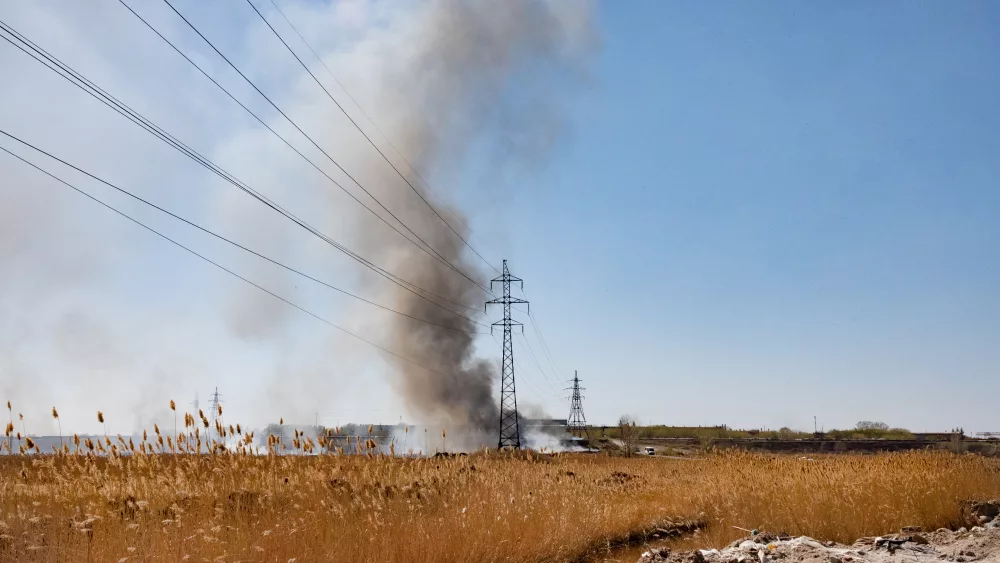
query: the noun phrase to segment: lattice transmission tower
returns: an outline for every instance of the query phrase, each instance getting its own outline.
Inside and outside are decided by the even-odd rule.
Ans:
[[[222,396],[219,392],[217,386],[211,396],[211,409],[210,418],[213,422],[219,415],[219,408],[221,404],[225,402],[222,398]]]
[[[500,432],[498,444],[498,449],[511,448],[520,449],[519,421],[515,390],[514,365],[511,330],[513,326],[521,326],[523,332],[523,324],[511,319],[511,304],[524,304],[530,308],[529,302],[523,299],[510,296],[510,287],[512,282],[520,283],[523,290],[523,280],[510,275],[506,260],[503,260],[502,276],[491,280],[491,290],[494,283],[501,282],[503,289],[502,297],[487,301],[485,305],[494,304],[502,304],[504,313],[503,320],[492,323],[491,330],[493,326],[503,326],[504,332],[502,358],[502,373],[500,407]]]
[[[572,387],[566,390],[572,390],[570,412],[567,421],[567,429],[573,436],[582,437],[585,435],[589,437],[586,419],[583,410],[582,403],[583,395],[580,393],[585,389],[580,386],[580,382],[577,371],[574,369],[574,377],[572,381]]]

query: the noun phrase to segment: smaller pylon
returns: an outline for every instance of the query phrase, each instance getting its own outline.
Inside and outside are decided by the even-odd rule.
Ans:
[[[214,421],[219,415],[219,409],[221,404],[225,402],[222,398],[222,396],[219,392],[217,386],[212,394],[211,407],[210,419]]]
[[[580,382],[577,371],[574,370],[573,386],[567,390],[572,389],[570,413],[567,420],[567,429],[571,435],[581,438],[585,436],[589,438],[589,433],[585,417],[582,406],[582,401],[583,397],[581,393],[584,389],[580,387]]]

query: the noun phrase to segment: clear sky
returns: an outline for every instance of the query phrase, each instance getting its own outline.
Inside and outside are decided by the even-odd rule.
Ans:
[[[998,265],[1000,146],[999,11],[990,3],[894,2],[868,3],[765,3],[638,2],[601,4],[598,18],[605,39],[596,69],[597,84],[578,108],[573,139],[536,184],[537,196],[519,205],[511,230],[519,266],[529,282],[554,355],[588,380],[590,414],[604,421],[627,410],[648,421],[812,426],[812,415],[830,427],[869,417],[920,428],[998,426],[991,398],[998,390]]]
[[[552,103],[557,133],[546,150],[497,162],[489,149],[473,150],[434,177],[467,214],[476,247],[494,263],[505,257],[525,288],[536,322],[515,338],[520,398],[558,417],[566,416],[565,381],[577,369],[587,389],[584,409],[591,423],[609,424],[626,412],[646,423],[778,428],[845,427],[865,418],[920,430],[1000,430],[998,365],[1000,202],[1000,10],[992,2],[727,3],[599,2],[587,14],[593,32],[576,72],[503,85],[506,100]],[[311,319],[273,304],[247,307],[243,290],[232,281],[1,155],[0,265],[7,274],[0,283],[0,391],[35,414],[33,425],[43,428],[51,402],[77,417],[80,429],[94,429],[91,411],[102,408],[123,433],[149,420],[164,420],[164,396],[187,402],[218,385],[239,417],[261,424],[280,416],[305,422],[394,421],[409,414],[385,382],[393,365]],[[351,239],[357,213],[249,120],[114,1],[82,7],[72,2],[3,5],[0,18],[235,169],[238,175]],[[343,259],[241,200],[156,141],[51,75],[4,42],[0,46],[0,66],[10,78],[0,85],[0,126],[257,245],[348,288],[380,294]],[[386,3],[279,2],[378,122],[394,110],[376,79],[387,54],[406,52],[409,11]],[[304,122],[329,124],[321,137],[347,163],[364,148],[350,129],[242,2],[214,5],[180,1],[177,5]],[[135,206],[127,207],[323,314],[388,346],[380,315],[255,264]],[[249,101],[254,97],[159,1],[132,4]],[[537,124],[502,113],[477,123],[486,148],[517,138],[516,131]],[[498,362],[498,345],[487,336],[477,341],[481,354]],[[585,4],[563,3],[566,11],[585,11]],[[540,325],[552,362],[537,337]]]

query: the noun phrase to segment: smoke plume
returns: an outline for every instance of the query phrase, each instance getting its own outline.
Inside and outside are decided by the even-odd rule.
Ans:
[[[542,161],[565,130],[560,87],[553,83],[554,77],[577,75],[591,45],[588,5],[529,0],[492,1],[436,0],[426,4],[412,20],[412,28],[400,30],[400,45],[406,52],[382,74],[376,97],[383,114],[395,117],[390,126],[396,145],[422,177],[453,175],[476,150],[485,155],[492,173],[512,163],[533,167]],[[465,447],[477,447],[485,435],[494,440],[499,427],[498,401],[493,392],[497,385],[498,365],[476,358],[474,333],[484,328],[433,303],[472,317],[492,296],[413,245],[402,243],[390,249],[394,270],[445,300],[472,308],[467,310],[433,297],[425,298],[397,287],[393,291],[393,300],[406,314],[433,322],[427,325],[398,318],[391,329],[395,349],[435,371],[404,362],[391,382],[413,414],[423,422],[461,429],[469,435]],[[446,261],[485,286],[495,274],[451,231],[452,227],[469,241],[467,222],[453,209],[455,192],[440,182],[422,193],[450,224],[450,229],[418,200],[409,201],[408,223]],[[413,185],[421,190],[418,179],[409,173]],[[396,177],[400,189],[409,189]]]
[[[169,419],[168,398],[184,405],[220,384],[233,418],[258,425],[294,413],[332,426],[340,412],[323,421],[323,411],[370,380],[355,374],[378,374],[377,352],[317,323],[267,295],[217,271],[3,154],[0,197],[0,392],[24,411],[29,432],[55,432],[48,408],[58,404],[66,430],[98,431],[92,411],[103,409],[114,432]],[[356,1],[323,3],[287,0],[279,4],[408,162],[434,186],[429,190],[311,58],[305,60],[383,151],[463,237],[472,241],[468,226],[482,210],[461,206],[471,198],[457,189],[472,177],[507,176],[513,171],[537,169],[567,132],[564,101],[584,76],[594,42],[587,3],[549,0],[419,0],[411,3]],[[480,310],[488,295],[375,220],[247,116],[117,4],[95,7],[59,0],[53,4],[17,3],[6,12],[11,24],[105,88],[270,197],[377,264],[450,301]],[[104,178],[271,256],[413,316],[463,331],[486,330],[376,277],[197,166],[11,48],[0,50],[0,61],[20,79],[0,84],[0,115],[7,129]],[[54,166],[59,175],[264,286],[430,368],[433,372],[401,361],[390,364],[390,384],[416,423],[480,429],[495,437],[497,366],[476,357],[476,335],[421,323],[353,303],[201,235],[91,181]],[[185,10],[316,140],[445,260],[481,283],[495,275],[439,220],[353,128],[254,15],[234,5],[216,13],[192,2]],[[262,102],[237,81],[227,79],[221,63],[195,38],[177,34],[182,47],[255,108]],[[172,13],[143,6],[142,13],[171,35]],[[357,193],[320,154],[307,154]],[[308,145],[275,117],[277,128],[297,145]],[[378,410],[373,398],[343,418]],[[19,146],[16,151],[49,168],[55,165]],[[393,420],[400,414],[395,405],[373,417]],[[95,34],[93,20],[121,32]],[[481,199],[497,205],[507,194],[495,192]],[[287,27],[277,28],[303,54]],[[282,22],[277,12],[264,11],[270,22]],[[476,312],[445,303],[471,317]]]

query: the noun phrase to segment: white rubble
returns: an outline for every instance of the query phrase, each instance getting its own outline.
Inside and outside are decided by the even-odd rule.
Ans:
[[[643,554],[639,563],[884,563],[923,563],[987,561],[1000,563],[1000,528],[975,526],[970,531],[963,528],[955,532],[943,529],[927,533],[914,533],[874,538],[863,538],[850,545],[823,543],[807,536],[771,540],[765,543],[749,539],[722,549],[673,552],[666,548],[653,549]]]

